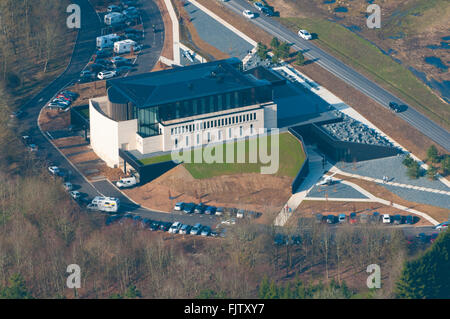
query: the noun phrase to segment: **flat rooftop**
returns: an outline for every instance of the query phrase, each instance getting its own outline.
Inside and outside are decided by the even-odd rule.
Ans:
[[[240,71],[241,61],[235,58],[223,60],[155,72],[151,72],[134,76],[110,80],[107,81],[108,95],[112,103],[118,103],[131,102],[140,108],[144,108],[159,105],[206,96],[271,85],[270,81],[263,79],[258,79],[253,76],[247,75]]]

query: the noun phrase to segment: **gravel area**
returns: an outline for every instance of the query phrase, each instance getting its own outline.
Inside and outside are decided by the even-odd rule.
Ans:
[[[334,137],[339,140],[358,143],[377,145],[384,146],[388,146],[392,147],[394,145],[392,143],[375,130],[358,121],[355,120],[343,113],[336,110],[333,112],[335,116],[343,119],[341,122],[323,125],[322,126],[328,133]]]
[[[402,163],[404,156],[400,154],[399,156],[395,156],[353,163],[346,163],[342,168],[342,163],[338,163],[337,167],[343,171],[354,174],[380,179],[382,179],[385,175],[389,177],[389,181],[394,182],[441,190],[449,191],[450,188],[438,180],[431,181],[425,176],[421,177],[418,179],[410,179],[407,175],[407,168]],[[430,194],[427,191],[426,194]]]
[[[421,190],[415,190],[399,187],[387,185],[382,185],[387,189],[393,193],[405,199],[413,202],[431,205],[444,208],[449,209],[449,215],[450,213],[450,196],[446,195],[420,191]]]
[[[223,52],[228,54],[232,57],[237,57],[243,59],[253,47],[252,45],[202,11],[190,3],[186,3],[185,9],[191,18],[191,22],[195,27],[200,37],[206,42]]]
[[[307,197],[314,197],[325,198],[326,193],[328,193],[328,197],[331,201],[333,197],[334,198],[346,198],[363,199],[367,197],[356,190],[350,186],[337,182],[332,185],[328,185],[314,186],[312,190],[308,193]]]

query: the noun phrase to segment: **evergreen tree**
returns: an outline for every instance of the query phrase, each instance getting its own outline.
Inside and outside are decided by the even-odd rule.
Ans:
[[[25,281],[21,275],[19,274],[13,274],[9,279],[8,287],[0,288],[0,298],[3,299],[30,299],[32,298],[31,294],[26,287],[26,285]]]
[[[438,151],[435,145],[431,145],[427,151],[427,159],[433,163],[436,163],[438,159]]]
[[[273,49],[277,49],[279,47],[280,43],[277,37],[274,37],[271,41],[270,45]]]
[[[305,63],[305,58],[302,52],[300,51],[299,51],[296,56],[296,60],[295,63],[299,66],[303,66]]]
[[[450,232],[446,231],[438,237],[431,247],[420,257],[405,264],[401,275],[396,284],[396,296],[399,298],[415,299],[432,298],[441,298],[446,299],[450,298],[450,277],[448,273],[450,268]]]
[[[135,287],[137,286],[131,285],[133,286],[129,286],[127,290],[124,295],[125,295],[125,297],[130,299],[134,299],[142,297],[142,295],[140,291]]]
[[[429,169],[427,171],[427,175],[430,180],[434,180],[436,179],[437,169],[437,168],[431,165],[430,165]]]
[[[279,291],[278,286],[274,283],[276,282],[272,281],[271,282],[268,293],[267,292],[266,299],[279,299]]]
[[[260,299],[265,299],[268,293],[269,289],[269,283],[267,275],[264,275],[260,285],[258,295]]]

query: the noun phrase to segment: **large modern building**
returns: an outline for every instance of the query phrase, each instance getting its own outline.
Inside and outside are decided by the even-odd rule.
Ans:
[[[260,128],[277,128],[277,106],[273,101],[273,87],[285,81],[274,73],[261,67],[244,72],[240,60],[234,58],[224,60],[110,80],[106,82],[106,96],[89,100],[91,145],[96,154],[111,167],[119,167],[122,161],[118,149],[137,152],[143,156],[168,152],[181,147],[196,147],[208,143],[224,141],[234,138],[243,138],[257,133]]]

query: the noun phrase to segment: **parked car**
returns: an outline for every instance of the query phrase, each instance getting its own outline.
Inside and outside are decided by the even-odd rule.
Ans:
[[[166,232],[167,231],[169,230],[172,224],[173,223],[167,222],[161,222],[160,227],[159,229]]]
[[[346,215],[344,214],[339,214],[338,217],[338,222],[341,223],[345,223],[346,221]]]
[[[89,65],[89,69],[96,74],[97,74],[101,71],[105,69],[105,67],[103,65],[95,63],[93,63]]]
[[[243,12],[243,16],[249,19],[252,19],[256,17],[256,16],[252,11],[248,10],[244,10]]]
[[[381,216],[379,212],[375,211],[376,212],[372,212],[372,214],[370,216],[370,221],[373,223],[377,223],[381,221]]]
[[[205,211],[206,207],[203,203],[199,203],[201,204],[196,205],[194,209],[194,213],[197,214],[203,214]]]
[[[23,118],[26,114],[26,112],[22,110],[17,110],[19,111],[12,112],[10,116],[10,118],[14,118],[18,119]]]
[[[327,223],[330,224],[334,224],[335,222],[335,216],[333,215],[328,215],[327,218]]]
[[[192,226],[185,224],[180,228],[179,233],[182,234],[189,234],[192,227]]]
[[[190,214],[194,213],[195,205],[194,203],[186,203],[183,208],[184,213]]]
[[[446,221],[448,222],[444,222],[435,226],[434,225],[434,229],[441,231],[446,230],[447,230],[450,222]]]
[[[113,55],[113,51],[110,49],[104,48],[106,49],[97,50],[96,53],[96,58],[105,58],[109,57]]]
[[[111,63],[117,65],[117,63],[127,63],[127,64],[131,62],[130,59],[125,58],[120,56],[115,56],[117,57],[114,57],[110,59]]]
[[[149,225],[149,229],[152,231],[156,231],[160,229],[159,228],[161,224],[161,222],[157,221],[151,221],[153,222]]]
[[[126,177],[128,178],[123,178],[116,182],[116,186],[119,188],[127,188],[135,186],[137,183],[137,181],[135,177]]]
[[[70,195],[74,200],[77,200],[81,198],[82,194],[78,191],[72,191],[71,190]]]
[[[274,240],[274,244],[278,246],[285,245],[288,243],[288,240],[286,235],[278,233],[278,234],[275,235]]]
[[[401,215],[397,214],[393,216],[393,224],[398,225],[400,225],[402,223],[402,219]]]
[[[214,206],[208,206],[205,210],[205,214],[208,215],[214,215],[216,211],[216,207]]]
[[[243,209],[239,209],[236,215],[236,217],[241,219],[244,218],[245,214],[245,211]]]
[[[224,213],[224,207],[218,207],[216,210],[216,216],[222,216]]]
[[[389,224],[391,223],[391,219],[389,214],[383,214],[383,217],[382,218],[383,224]]]
[[[105,67],[106,68],[111,67],[113,63],[111,61],[104,59],[96,59],[95,62],[97,64],[99,64]]]
[[[414,223],[414,220],[412,215],[408,215],[407,217],[406,215],[405,223],[411,225]]]
[[[201,231],[203,226],[199,223],[198,223],[194,225],[190,231],[190,234],[193,235],[199,235]]]
[[[306,40],[310,40],[312,39],[312,35],[306,30],[299,30],[298,32],[298,36]]]
[[[204,226],[201,231],[200,235],[203,236],[209,236],[211,232],[211,228],[208,226]]]
[[[150,227],[148,226],[150,225],[152,221],[150,219],[146,218],[145,218],[141,220],[141,224],[142,228]]]
[[[112,215],[107,217],[105,221],[105,225],[108,226],[121,219],[122,218],[121,215],[115,214],[117,215]]]
[[[54,175],[57,175],[60,171],[59,167],[55,166],[52,166],[48,167],[49,172]]]
[[[66,191],[72,191],[74,186],[73,185],[73,184],[69,182],[65,182],[64,184],[63,182],[63,186]]]
[[[225,220],[221,222],[221,224],[228,225],[235,225],[236,223],[236,219],[234,218],[230,218],[232,219]]]
[[[31,152],[37,152],[38,150],[38,146],[35,144],[29,144],[28,146],[28,150]]]
[[[175,204],[174,209],[176,211],[181,211],[184,207],[185,203],[183,202],[179,202]]]
[[[121,11],[121,7],[116,5],[111,5],[107,7],[107,12],[111,13],[112,12],[119,12]]]
[[[182,226],[183,224],[180,222],[177,221],[173,223],[170,227],[168,232],[173,234],[177,234]]]
[[[134,69],[130,66],[128,66],[124,65],[126,66],[121,66],[116,68],[115,70],[118,76],[120,76],[126,74]]]
[[[112,77],[116,76],[116,71],[102,71],[100,72],[99,72],[97,77],[101,80],[105,79],[114,78]]]
[[[349,217],[350,224],[356,224],[358,222],[358,218],[356,213],[354,212],[352,212]]]

